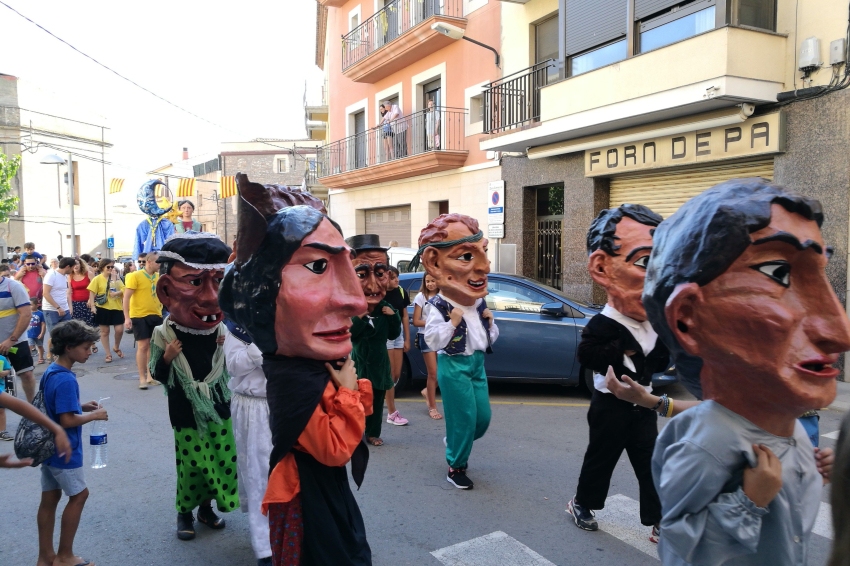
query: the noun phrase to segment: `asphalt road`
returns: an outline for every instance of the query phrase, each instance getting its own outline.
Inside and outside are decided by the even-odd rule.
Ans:
[[[563,509],[574,491],[587,439],[586,412],[589,397],[581,391],[553,386],[494,384],[491,388],[493,419],[487,435],[475,444],[468,470],[476,489],[466,493],[446,483],[442,438],[445,434],[443,421],[431,421],[417,390],[400,394],[400,412],[411,421],[409,427],[384,426],[385,447],[373,448],[364,486],[355,494],[363,512],[375,565],[440,565],[432,552],[501,531],[511,539],[496,535],[470,544],[479,564],[507,565],[505,540],[531,549],[514,554],[510,564],[607,565],[657,565],[659,561],[628,543],[616,527],[591,533],[578,530]],[[105,364],[102,351],[92,356],[86,365],[77,366],[83,401],[108,396],[109,466],[99,470],[85,469],[90,495],[76,539],[75,552],[103,566],[180,565],[254,565],[246,517],[238,511],[226,515],[227,529],[215,533],[199,524],[197,539],[187,543],[175,539],[173,438],[162,388],[139,391],[134,371],[132,337],[124,337],[125,359]],[[36,513],[41,492],[38,470],[0,470],[2,489],[0,512],[0,566],[32,566],[37,559]],[[638,499],[637,485],[625,454],[615,472],[609,494],[627,502]],[[829,540],[816,536],[811,546],[810,565],[826,564]],[[836,431],[842,412],[826,410],[822,414],[821,433]],[[610,519],[644,539],[649,530],[613,512]],[[680,386],[666,389],[676,399],[687,395]],[[14,431],[18,418],[9,413],[9,430]],[[11,452],[11,443],[0,443],[0,452]],[[834,446],[834,440],[822,438],[823,446]]]

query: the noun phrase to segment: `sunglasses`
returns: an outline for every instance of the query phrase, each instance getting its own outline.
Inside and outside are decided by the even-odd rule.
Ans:
[[[114,269],[114,266],[108,266],[104,267],[104,269],[110,270]]]
[[[139,260],[139,264],[141,265],[145,265],[146,263],[147,262],[143,260]]]
[[[30,267],[34,267],[38,264],[34,263],[25,263],[25,266]]]

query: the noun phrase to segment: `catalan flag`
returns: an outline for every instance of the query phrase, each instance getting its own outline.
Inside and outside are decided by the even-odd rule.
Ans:
[[[108,193],[113,194],[121,192],[124,183],[124,179],[114,178],[110,181],[110,189]]]
[[[232,197],[237,195],[237,187],[236,183],[235,176],[226,176],[221,178],[220,183],[220,198],[225,198]]]
[[[179,185],[177,191],[177,198],[183,198],[190,197],[194,196],[195,185],[196,181],[194,178],[180,178]]]
[[[166,187],[165,185],[161,184],[157,184],[155,187],[155,196],[156,198],[160,198],[164,196],[164,191]]]

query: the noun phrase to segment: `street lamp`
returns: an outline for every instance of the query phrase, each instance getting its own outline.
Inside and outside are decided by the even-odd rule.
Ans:
[[[440,33],[454,40],[462,39],[468,41],[492,51],[495,55],[495,63],[498,69],[500,66],[500,57],[498,52],[492,47],[483,43],[465,36],[465,29],[447,23],[439,22],[431,25],[431,29]]]
[[[42,164],[57,165],[57,183],[59,195],[60,208],[61,206],[61,187],[59,179],[59,166],[63,164],[67,163],[68,167],[68,182],[70,218],[71,256],[76,257],[77,252],[76,245],[74,211],[74,186],[72,156],[69,151],[67,161],[63,159],[58,155],[52,154],[45,156],[41,161]]]

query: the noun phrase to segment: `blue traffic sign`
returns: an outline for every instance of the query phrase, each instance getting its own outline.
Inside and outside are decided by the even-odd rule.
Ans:
[[[109,237],[108,239],[107,237],[106,245],[108,249],[112,249],[115,247],[114,242],[114,237]]]

